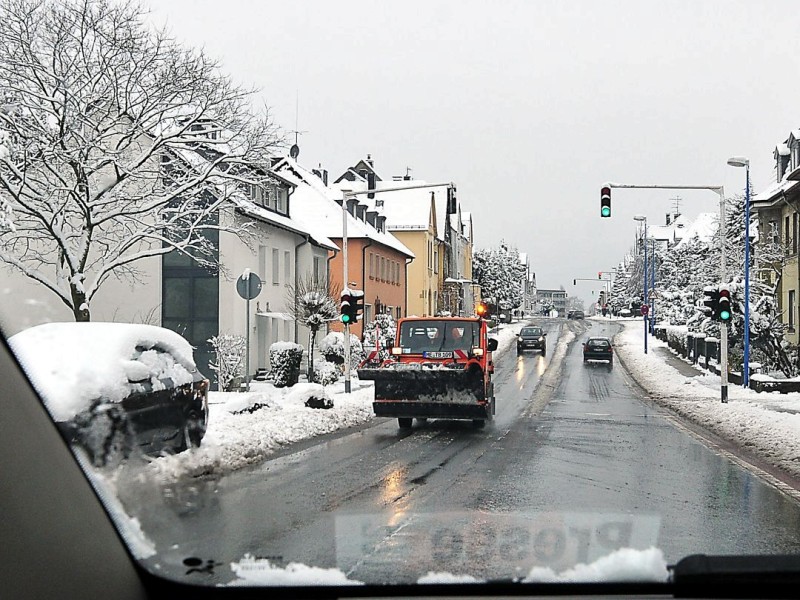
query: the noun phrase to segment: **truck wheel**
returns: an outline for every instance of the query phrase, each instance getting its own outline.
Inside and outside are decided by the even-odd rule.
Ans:
[[[412,427],[413,418],[412,420],[412,418],[400,417],[402,418],[398,418],[399,427],[402,429],[408,429]]]
[[[481,419],[474,419],[472,422],[474,428],[476,429],[480,429],[484,428],[485,424],[485,420]]]

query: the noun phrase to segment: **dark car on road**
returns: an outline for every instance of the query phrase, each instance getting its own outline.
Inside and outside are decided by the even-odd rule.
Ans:
[[[157,326],[116,323],[71,323],[46,323],[22,331],[8,339],[66,440],[84,450],[94,465],[103,466],[127,457],[135,450],[151,455],[163,452],[178,452],[200,445],[206,430],[208,415],[208,380],[201,375],[194,362],[192,348],[184,338],[175,332]]]
[[[584,363],[591,361],[607,361],[610,367],[613,363],[613,346],[610,339],[606,337],[590,337],[583,345],[583,359]]]
[[[526,350],[540,350],[543,356],[546,354],[546,334],[541,327],[523,327],[517,337],[517,353],[521,354]]]
[[[581,319],[585,319],[585,315],[584,311],[580,310],[575,310],[571,318],[575,320]]]

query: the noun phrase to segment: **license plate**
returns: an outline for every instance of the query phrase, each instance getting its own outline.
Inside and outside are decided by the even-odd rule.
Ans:
[[[423,358],[441,359],[452,358],[454,354],[451,352],[423,352]]]

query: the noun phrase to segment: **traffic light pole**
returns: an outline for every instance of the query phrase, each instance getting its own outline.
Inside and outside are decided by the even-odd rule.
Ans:
[[[349,288],[348,265],[347,217],[348,212],[347,207],[349,196],[346,192],[343,196],[342,205],[343,211],[342,216],[343,220],[342,241],[343,263],[343,281],[345,290]],[[351,360],[350,337],[350,328],[349,323],[344,323],[343,333],[344,337],[344,389],[345,393],[351,393]]]
[[[603,188],[640,189],[696,190],[709,190],[718,193],[720,204],[719,212],[720,254],[720,285],[724,285],[727,279],[725,246],[726,234],[726,224],[724,190],[723,186],[663,185],[649,185],[606,183]],[[728,403],[728,357],[727,322],[720,322],[720,357],[721,399],[722,403]]]

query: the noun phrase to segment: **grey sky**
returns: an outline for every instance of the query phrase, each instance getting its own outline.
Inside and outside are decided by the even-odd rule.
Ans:
[[[717,196],[711,192],[651,192],[614,190],[612,220],[599,218],[599,188],[604,181],[635,183],[723,184],[730,193],[744,190],[744,170],[725,166],[730,155],[748,155],[756,192],[773,178],[772,149],[800,124],[800,54],[797,50],[798,17],[794,2],[594,2],[268,2],[171,0],[151,3],[153,22],[166,23],[178,39],[207,49],[237,81],[257,86],[280,126],[294,130],[296,98],[299,106],[300,161],[310,167],[322,165],[335,175],[370,152],[380,173],[388,177],[411,168],[418,179],[456,181],[462,206],[474,215],[477,247],[495,245],[502,237],[530,255],[540,287],[565,287],[589,300],[593,285],[572,286],[572,279],[612,269],[631,245],[635,228],[633,214],[646,214],[653,223],[662,224],[673,197],[680,194],[685,215],[718,210]]]

